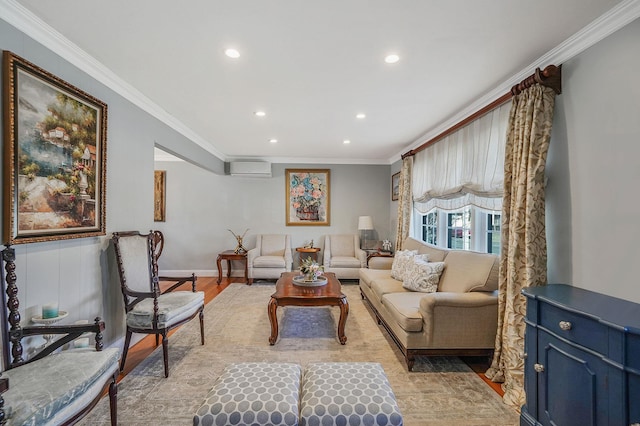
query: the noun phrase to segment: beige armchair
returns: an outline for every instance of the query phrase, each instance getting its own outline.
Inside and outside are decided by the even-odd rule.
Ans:
[[[360,243],[359,236],[355,234],[338,234],[336,235],[328,235],[325,237],[324,254],[324,270],[328,272],[334,272],[339,279],[359,279],[359,269],[366,267],[366,252],[360,249]]]
[[[252,284],[255,278],[275,279],[279,278],[282,272],[290,272],[292,268],[293,258],[291,246],[291,240],[289,235],[274,234],[272,235],[257,235],[256,242],[256,247],[248,251],[247,256],[247,269],[249,284]]]

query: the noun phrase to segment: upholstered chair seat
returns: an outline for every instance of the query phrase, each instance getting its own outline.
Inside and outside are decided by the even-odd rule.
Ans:
[[[327,235],[325,239],[324,254],[324,270],[328,272],[334,272],[339,279],[359,279],[359,269],[366,267],[366,252],[360,249],[360,241],[358,235],[354,234],[337,234],[335,235]]]
[[[23,367],[6,370],[1,376],[9,379],[10,389],[4,396],[6,417],[11,425],[24,425],[63,424],[98,397],[103,391],[105,382],[118,371],[119,349],[110,347],[99,352],[92,348],[85,348],[61,351],[28,364],[28,368]]]
[[[279,278],[282,272],[290,272],[292,268],[293,258],[291,247],[291,240],[289,235],[278,234],[264,235],[261,234],[256,236],[256,247],[252,248],[247,254],[247,271],[250,285],[255,278],[271,279],[275,279]]]
[[[193,312],[198,310],[204,304],[204,292],[185,292],[164,293],[158,297],[158,322],[157,327],[162,328],[170,328],[175,324],[183,321],[193,315]],[[145,299],[136,305],[131,311],[127,313],[127,326],[149,330],[153,329],[153,299]]]

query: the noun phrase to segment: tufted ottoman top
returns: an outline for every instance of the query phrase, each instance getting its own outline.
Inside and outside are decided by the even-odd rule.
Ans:
[[[307,426],[338,425],[350,426],[361,425],[403,425],[403,420],[394,395],[382,366],[378,363],[344,362],[326,363],[312,363],[306,366],[303,377],[300,413],[300,425]]]
[[[201,406],[197,411],[193,419],[194,426],[225,425],[282,425],[291,426],[298,425],[298,406],[301,369],[299,364],[254,362],[252,363],[237,363],[227,366],[215,383]]]

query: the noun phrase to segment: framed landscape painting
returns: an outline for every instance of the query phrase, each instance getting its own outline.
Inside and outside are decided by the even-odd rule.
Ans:
[[[396,173],[392,175],[391,185],[392,201],[397,201],[399,197],[399,188],[400,172]]]
[[[330,225],[330,169],[285,169],[286,226],[311,226],[315,225],[326,226]]]
[[[105,235],[105,213],[107,105],[99,100],[11,52],[5,51],[3,56],[4,130],[4,194],[4,242],[14,244]]]

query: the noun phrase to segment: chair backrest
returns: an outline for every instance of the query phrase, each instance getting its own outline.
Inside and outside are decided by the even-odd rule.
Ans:
[[[112,238],[116,254],[121,286],[125,300],[125,304],[129,304],[130,300],[126,293],[130,291],[145,292],[150,292],[154,291],[154,276],[157,276],[157,262],[158,250],[154,249],[158,246],[161,250],[162,244],[157,242],[162,240],[161,233],[158,237],[158,231],[147,234],[141,234],[136,231],[131,231],[127,232],[114,232]]]
[[[359,246],[359,236],[352,234],[339,234],[335,235],[327,235],[327,241],[330,246],[330,251],[332,256],[347,257],[355,257],[355,248]]]
[[[287,243],[288,235],[273,234],[271,235],[259,235],[260,243],[261,248],[260,253],[263,256],[284,256],[287,248]]]

